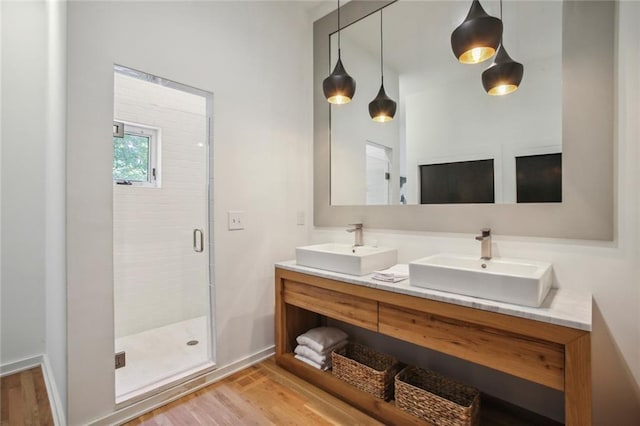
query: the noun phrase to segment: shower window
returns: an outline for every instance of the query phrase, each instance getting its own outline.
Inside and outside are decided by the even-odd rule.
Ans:
[[[159,141],[159,129],[141,125],[124,123],[124,136],[113,136],[114,159],[113,162],[113,180],[117,184],[131,185],[153,187],[159,187],[158,149]]]

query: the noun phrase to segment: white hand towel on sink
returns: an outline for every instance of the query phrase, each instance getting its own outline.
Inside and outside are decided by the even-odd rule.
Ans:
[[[333,327],[318,327],[313,329],[312,329],[301,335],[296,338],[298,344],[307,346],[319,353],[325,351],[340,342],[347,339],[348,335],[340,329]]]
[[[378,280],[388,282],[397,282],[409,278],[409,268],[408,264],[397,264],[387,269],[378,271],[374,271],[372,278]]]

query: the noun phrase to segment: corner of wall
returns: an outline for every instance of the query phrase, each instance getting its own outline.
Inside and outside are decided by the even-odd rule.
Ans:
[[[66,398],[62,398],[64,395],[60,393],[48,356],[45,353],[42,357],[42,366],[45,383],[55,426],[63,426],[67,424],[66,419],[66,415],[65,402]]]

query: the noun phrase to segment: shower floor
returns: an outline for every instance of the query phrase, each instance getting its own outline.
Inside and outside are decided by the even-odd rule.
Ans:
[[[203,316],[115,339],[115,352],[126,351],[126,366],[116,370],[116,403],[122,402],[169,384],[188,376],[202,369],[213,365],[208,354],[209,339],[207,337],[207,317]],[[186,345],[191,340],[196,340],[200,343],[194,345]]]

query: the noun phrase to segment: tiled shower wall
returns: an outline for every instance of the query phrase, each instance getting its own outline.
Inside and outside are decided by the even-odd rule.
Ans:
[[[208,270],[209,246],[207,242],[207,123],[205,98],[168,87],[116,73],[114,79],[114,119],[160,128],[160,168],[161,188],[115,185],[113,195],[115,332],[116,338],[207,314],[209,301]],[[196,253],[192,246],[192,235],[194,227],[205,230],[204,253]]]

